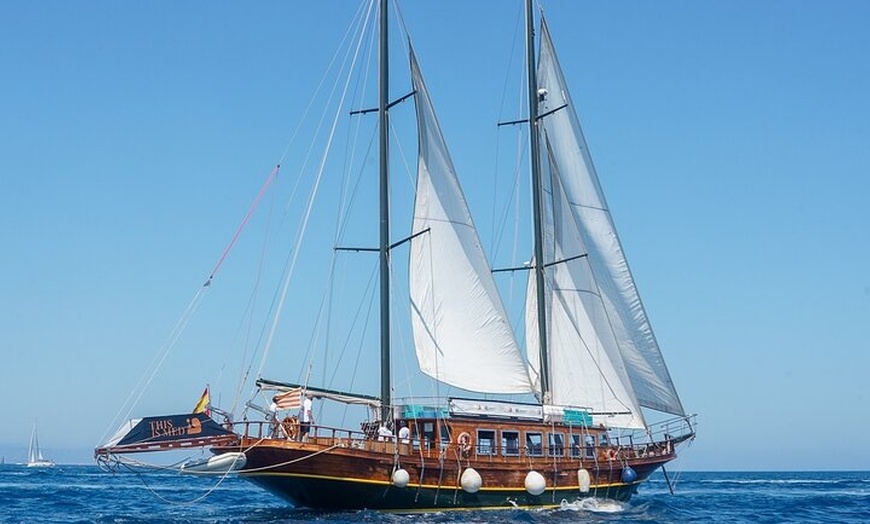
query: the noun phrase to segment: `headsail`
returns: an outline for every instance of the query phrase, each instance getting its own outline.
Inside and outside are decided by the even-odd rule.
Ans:
[[[582,237],[565,194],[557,167],[553,164],[549,142],[544,135],[542,157],[542,176],[544,199],[544,263],[550,266],[545,273],[545,293],[550,360],[551,400],[554,405],[584,407],[596,414],[596,423],[605,422],[609,427],[644,428],[644,421],[625,369],[616,339],[610,329],[602,295],[596,282]],[[527,298],[527,345],[533,372],[538,373],[537,315],[534,305],[536,280],[530,274]]]
[[[418,235],[411,242],[410,267],[410,289],[414,340],[421,370],[441,382],[472,391],[486,393],[524,393],[532,391],[530,380],[466,203],[413,51],[411,51],[411,68],[416,104],[419,138],[418,176],[413,225],[413,232]]]
[[[589,269],[597,287],[607,319],[596,319],[605,322],[616,343],[634,394],[641,406],[683,416],[684,412],[640,299],[609,212],[552,43],[546,24],[542,17],[541,28],[541,46],[537,72],[539,89],[542,94],[540,114],[551,112],[541,120],[541,129],[551,146],[541,154],[552,155],[551,163],[555,167],[570,213],[555,219],[573,220],[586,250]],[[560,278],[557,270],[555,279]]]

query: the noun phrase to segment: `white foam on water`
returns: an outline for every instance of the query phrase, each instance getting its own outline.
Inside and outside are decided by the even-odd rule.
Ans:
[[[622,503],[612,500],[591,497],[570,502],[563,499],[561,505],[561,510],[581,511],[595,513],[620,513],[625,511],[625,507]]]

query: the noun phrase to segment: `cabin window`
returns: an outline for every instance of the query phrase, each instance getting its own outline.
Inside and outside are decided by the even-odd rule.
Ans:
[[[489,455],[494,455],[496,452],[496,432],[493,430],[477,430],[477,435],[476,444],[477,454],[486,456]]]
[[[502,440],[501,444],[502,448],[502,454],[505,456],[519,456],[519,431],[501,431]]]
[[[526,451],[529,456],[543,456],[543,437],[541,433],[533,432],[526,432]]]
[[[578,434],[569,434],[570,442],[570,458],[580,458],[581,454],[583,439],[582,435]]]
[[[435,426],[433,422],[423,422],[423,434],[424,448],[427,450],[431,449],[435,447]]]
[[[439,430],[440,437],[441,449],[446,449],[449,444],[450,444],[451,440],[451,435],[450,430],[447,424],[442,421],[439,425]]]
[[[411,444],[413,450],[419,450],[420,446],[419,434],[418,427],[418,423],[411,421],[409,424]]]
[[[586,434],[583,440],[586,458],[591,459],[595,458],[595,452],[596,438],[594,434]]]
[[[564,455],[564,434],[560,433],[548,433],[548,456],[552,457]]]

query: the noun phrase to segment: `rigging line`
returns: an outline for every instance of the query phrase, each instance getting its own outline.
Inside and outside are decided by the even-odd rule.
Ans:
[[[139,477],[143,484],[155,497],[164,502],[177,505],[191,505],[200,502],[217,490],[218,488],[230,474],[229,470],[222,475],[216,483],[203,494],[191,500],[185,501],[175,501],[167,498],[161,495],[150,486],[139,471],[131,467],[126,466]]]
[[[597,296],[607,322],[613,335],[613,342],[617,344],[617,355],[613,355],[605,348],[605,353],[608,359],[614,367],[614,371],[618,371],[614,356],[619,358],[623,373],[628,380],[626,392],[639,405],[638,399],[620,348],[615,338],[614,327],[602,295],[602,290],[589,257],[585,258],[596,290],[589,290],[593,296]],[[623,400],[617,394],[602,370],[600,364],[592,353],[592,348],[583,339],[578,324],[578,320],[567,306],[565,297],[556,286],[553,275],[550,275],[549,282],[552,292],[562,304],[564,311],[568,314],[571,324],[593,361],[610,393],[614,395],[620,404],[643,422],[643,415],[639,410],[636,414],[633,409],[625,404]],[[549,141],[547,141],[548,156],[550,160],[550,190],[549,195],[551,212],[555,215],[556,210],[563,207],[561,200],[567,201],[558,165],[553,162]],[[570,216],[580,241],[584,247],[588,244],[584,238],[582,225],[577,223],[575,215],[569,205]],[[579,287],[570,276],[573,287],[579,291]],[[558,242],[554,239],[554,251]],[[560,197],[557,202],[557,190]]]
[[[366,322],[362,323],[364,329],[371,314],[372,302],[370,294],[374,289],[377,275],[377,264],[375,264],[372,270],[361,301],[355,312],[348,331],[348,336],[343,345],[331,377],[327,383],[331,386],[334,382],[337,374],[340,369],[340,364],[348,347],[350,342],[351,334],[357,325],[363,310],[363,306],[366,302],[365,298],[370,297],[368,301],[369,305],[365,318]],[[357,365],[358,363],[359,357],[357,357]]]
[[[398,0],[393,0],[393,12],[399,26],[401,34],[400,40],[403,44],[405,56],[410,54],[409,44],[410,46],[410,32],[405,22]]]
[[[357,45],[354,49],[354,53],[351,53],[351,48],[348,48],[344,55],[344,59],[341,66],[338,71],[337,78],[328,96],[324,107],[330,106],[340,83],[338,80],[345,70],[349,56],[352,56],[351,64],[346,70],[351,71],[355,66],[358,56],[360,47],[362,42],[362,37],[357,41]],[[302,178],[301,174],[305,172],[317,143],[317,138],[320,134],[321,129],[327,117],[327,111],[324,110],[311,135],[312,138],[305,153],[304,158],[299,168],[300,175],[297,179],[297,187]],[[327,74],[332,68],[332,66],[339,55],[339,50],[343,49],[344,43],[347,39],[347,34],[340,45],[327,70]],[[287,203],[285,208],[284,217],[289,212],[290,206],[294,199],[292,197]],[[325,74],[315,94],[312,98],[312,104],[325,79]],[[340,113],[344,103],[340,102],[337,108],[337,113]],[[368,15],[364,18],[361,18],[357,25],[361,24],[370,17]],[[362,34],[361,32],[365,27],[363,24],[362,29],[358,27],[355,34]],[[329,151],[331,145],[331,138],[324,151]],[[348,73],[346,77],[347,79],[346,87],[349,82],[351,75]],[[295,198],[296,188],[294,186],[293,196]]]
[[[244,349],[242,356],[240,369],[239,380],[235,396],[234,396],[230,413],[234,412],[241,398],[245,382],[250,371],[250,366],[246,369],[245,365],[248,361],[248,353],[251,348],[251,339],[254,322],[254,316],[260,289],[260,284],[266,259],[266,255],[275,204],[276,199],[273,194],[267,215],[266,224],[257,273],[249,303],[249,311],[247,328],[245,332]]]
[[[644,329],[645,349],[635,344],[636,352],[646,366],[652,370],[657,383],[655,387],[666,390],[672,407],[681,414],[685,413],[675,388],[669,371],[661,355],[661,350],[654,332],[647,316],[645,307],[636,286],[633,275],[611,216],[608,210],[607,214],[611,228],[611,232],[617,250],[625,267],[625,271],[631,284],[630,289],[643,316],[645,325]],[[587,144],[580,125],[580,117],[573,111],[566,115],[571,127],[577,131],[577,138],[581,151],[582,159],[588,170],[588,177],[594,186],[603,208],[610,209],[603,193],[592,156]],[[650,381],[645,380],[639,384],[649,386]],[[632,382],[632,388],[636,387]]]
[[[593,296],[597,296],[603,310],[606,322],[610,328],[611,333],[613,333],[615,338],[616,329],[612,318],[604,298],[605,295],[600,284],[600,280],[596,274],[595,264],[592,263],[593,259],[587,256],[588,264],[589,271],[592,276],[592,280],[594,284],[596,289],[590,291]],[[623,355],[622,349],[617,346],[619,356],[622,361],[624,372],[631,388],[630,394],[635,397],[633,399],[638,403],[639,407],[641,403],[637,393],[635,390],[635,385],[631,375],[628,367],[625,363],[625,358]],[[586,241],[583,234],[583,230],[579,224],[574,224],[578,232],[585,247]],[[647,326],[651,333],[651,327],[647,319],[644,310],[644,317],[646,321]],[[573,210],[569,210],[572,218],[576,219]],[[616,311],[617,318],[622,321],[619,311]],[[643,422],[643,417],[642,413],[636,413],[641,419]],[[623,259],[625,262],[627,268],[627,262],[623,254]],[[653,340],[655,344],[657,349],[658,346],[654,338]],[[673,389],[673,383],[670,381],[671,389]],[[632,411],[630,407],[622,405],[631,411]],[[618,237],[616,237],[617,245],[619,245]],[[644,357],[644,363],[647,363],[647,359]],[[658,374],[653,371],[658,379]],[[615,236],[615,229],[611,229],[614,233]],[[635,293],[638,298],[639,300],[639,295]],[[641,304],[641,308],[643,311],[642,302]],[[559,176],[558,171],[557,171],[556,175]],[[667,370],[665,367],[665,371],[667,374]],[[631,342],[634,342],[633,337]],[[561,178],[559,182],[561,185]],[[620,250],[621,252],[621,246],[619,246]],[[629,272],[629,276],[631,276],[630,271]],[[676,400],[679,402],[679,399]],[[564,195],[564,191],[562,194]],[[632,281],[633,284],[633,278]]]
[[[320,80],[303,113],[302,117],[291,135],[291,137],[280,157],[279,163],[283,162],[302,127],[302,125],[313,106],[318,94],[325,83],[328,75],[340,55],[340,51],[344,48],[345,42],[355,33],[354,28],[360,23],[358,19],[363,21],[362,14],[365,4],[361,4],[348,26],[330,61],[322,75]]]
[[[524,172],[524,160],[529,143],[522,129],[516,133],[517,142],[512,189],[499,221],[501,228],[494,236],[495,240],[494,253],[498,251],[508,222],[507,218],[510,212],[513,211],[513,231],[510,260],[512,265],[516,265],[518,259],[520,226],[520,216],[521,176]],[[512,274],[509,280],[508,301],[513,302],[515,278]],[[519,96],[520,103],[522,107],[523,96]]]
[[[315,322],[314,330],[308,343],[306,351],[302,360],[307,362],[310,367],[315,358],[311,353],[316,352],[320,335],[322,330],[326,332],[326,340],[324,344],[323,373],[323,385],[329,384],[331,388],[331,383],[326,383],[326,374],[329,363],[328,357],[330,328],[332,315],[331,307],[332,301],[332,294],[335,287],[335,274],[337,262],[337,252],[333,250],[330,262],[329,275],[323,291]],[[326,326],[325,330],[321,327],[324,322],[324,316]]]
[[[401,357],[405,373],[405,379],[404,386],[407,390],[412,398],[414,397],[412,387],[415,383],[412,379],[412,369],[409,365],[409,360],[412,360],[414,368],[416,368],[416,358],[413,339],[413,329],[409,337],[404,332],[403,323],[396,323],[397,339],[398,344],[394,344],[394,347],[398,347],[402,350],[398,353]],[[406,293],[398,294],[393,302],[401,311],[406,312],[411,311],[410,294]],[[391,290],[396,290],[399,286],[391,286]],[[399,306],[399,299],[403,301]],[[410,347],[412,350],[406,350]],[[409,352],[411,358],[409,359]]]
[[[328,327],[330,315],[324,315],[324,311],[327,311],[330,298],[330,291],[332,287],[333,271],[334,262],[331,262],[329,274],[315,319],[313,328],[311,332],[304,357],[299,362],[306,362],[307,372],[304,367],[299,369],[299,373],[297,376],[297,381],[302,382],[306,389],[310,382],[310,378],[315,358],[312,354],[316,352],[320,335],[323,330],[324,316],[326,317],[327,330]],[[328,339],[324,346],[328,352]],[[304,382],[302,379],[303,372],[305,376]],[[324,374],[327,368],[324,365]],[[329,362],[325,358],[323,362]],[[335,256],[333,251],[333,261]]]
[[[362,357],[362,347],[368,328],[372,324],[369,322],[374,308],[376,294],[374,292],[375,275],[379,273],[377,264],[373,269],[373,273],[369,284],[371,292],[369,300],[369,306],[366,315],[365,320],[362,324],[363,328],[360,338],[360,343],[357,352],[356,359],[354,363],[353,371],[351,375],[349,384],[350,388],[354,388],[360,361]]]
[[[392,310],[391,313],[391,318],[400,318],[400,313],[395,310],[399,308],[399,296],[405,298],[409,301],[402,304],[401,311],[404,312],[410,311],[410,293],[403,293],[397,297],[399,286],[392,282],[390,287],[392,296],[390,302]],[[403,323],[395,322],[393,326],[396,336],[393,343],[393,348],[399,348],[400,352],[404,357],[408,353],[407,348],[409,347],[406,337],[402,328]],[[393,383],[392,386],[393,394],[391,398],[396,406],[396,389],[395,382],[397,378],[392,374]],[[396,352],[394,349],[392,355],[395,359]],[[391,280],[395,276],[391,271]],[[415,347],[412,341],[410,347]],[[406,372],[406,377],[410,376]],[[413,339],[413,331],[411,335]]]
[[[131,391],[119,410],[106,429],[100,440],[103,443],[113,427],[117,426],[119,420],[128,419],[157,373],[171,351],[199,304],[208,288],[200,286],[185,310],[181,315],[162,346],[163,350],[158,350],[148,367],[144,371],[138,382]],[[127,408],[127,412],[122,417],[121,413]],[[148,371],[153,368],[149,376]],[[135,394],[138,389],[138,395]]]
[[[278,322],[280,318],[298,258],[298,254],[311,216],[313,205],[325,172],[325,167],[332,143],[349,87],[350,79],[350,74],[346,80],[343,88],[337,110],[335,114],[327,141],[326,147],[317,170],[317,174],[309,198],[302,223],[294,250],[290,268],[284,283],[281,295],[266,344],[258,373],[260,376],[264,367],[273,342]],[[354,51],[351,67],[355,64],[361,45],[361,39]]]
[[[511,255],[511,261],[514,265],[520,260],[518,255],[520,239],[521,195],[521,185],[523,169],[527,162],[524,160],[530,148],[530,141],[526,133],[530,132],[527,128],[525,133],[521,132],[515,134],[517,142],[515,163],[514,186],[513,190],[515,193],[513,200],[513,233]],[[510,297],[513,301],[515,279],[513,274],[510,279]],[[527,98],[520,95],[518,105],[522,106],[525,102]],[[528,199],[532,192],[530,187],[525,193]],[[529,186],[531,185],[530,177],[526,179]],[[528,209],[532,208],[531,203],[527,202]],[[507,208],[505,211],[505,218],[507,213]]]
[[[280,163],[273,168],[256,197],[250,206],[242,221],[237,228],[232,238],[225,248],[218,261],[210,273],[209,277],[204,285],[210,285],[212,280],[228,255],[230,251],[234,246],[242,232],[266,191],[278,173],[280,168]]]
[[[248,474],[248,473],[271,470],[288,465],[304,461],[315,457],[321,454],[326,453],[340,447],[340,444],[335,444],[326,448],[319,450],[308,455],[287,461],[257,468],[245,469],[239,470],[239,473],[243,473]]]
[[[248,379],[252,370],[257,352],[257,349],[261,347],[266,334],[267,324],[265,322],[260,331],[258,339],[255,345],[255,349],[250,358],[246,367],[243,364],[244,374],[239,386],[241,390]],[[273,294],[267,313],[265,316],[267,319],[271,317],[273,311],[275,310],[279,295],[279,291],[277,288]],[[285,262],[282,266],[284,268],[281,275],[281,279],[285,277],[289,266],[289,261],[292,253],[292,249],[287,255]]]
[[[510,78],[514,77],[512,72],[520,24],[522,20],[522,13],[520,9],[516,18],[510,52],[508,54],[508,65],[505,69],[505,75],[499,107],[499,122],[504,112],[507,98],[507,94]],[[501,236],[503,229],[500,233],[496,231],[496,224],[502,223],[502,230],[504,222],[497,222],[493,219],[491,235],[491,259],[494,260],[496,255]],[[501,144],[501,133],[496,133],[496,147],[493,177],[496,182],[496,188],[498,181],[500,148]],[[498,207],[496,199],[497,190],[493,191],[492,212],[494,213]],[[514,185],[510,196],[513,197],[513,192],[517,190],[515,178]],[[517,169],[516,177],[520,176]],[[513,198],[508,198],[509,203]],[[510,205],[506,206],[509,210]]]
[[[635,416],[639,417],[643,423],[643,417],[641,413],[635,413],[630,406],[626,405],[624,401],[617,394],[604,372],[599,361],[594,355],[591,347],[583,338],[579,328],[577,320],[574,315],[569,313],[568,315],[572,327],[582,343],[587,353],[591,358],[603,381],[609,391],[616,399],[618,403]],[[571,310],[567,307],[567,302],[563,293],[558,292],[553,284],[552,279],[548,279],[553,293],[558,299],[566,313]],[[608,360],[613,364],[611,357],[605,348],[605,354]],[[627,394],[634,396],[633,387],[631,392],[627,392]]]
[[[393,145],[397,149],[403,165],[411,188],[415,188],[416,184],[414,177],[414,173],[410,166],[401,141],[399,140],[399,136],[394,124],[394,119],[390,119],[390,131],[392,132],[395,141]]]
[[[347,134],[349,145],[345,150],[350,152],[345,159],[345,164],[349,168],[343,170],[345,174],[345,181],[341,185],[342,190],[338,207],[339,215],[333,237],[334,246],[339,245],[340,241],[350,222],[351,211],[360,187],[364,165],[362,165],[356,178],[356,182],[351,187],[349,173],[350,166],[354,165],[354,159],[356,155],[356,146],[359,142],[358,138],[361,130],[361,119],[356,119],[354,138],[351,138],[351,133]],[[326,307],[327,339],[324,351],[328,352],[329,343],[328,338],[331,331],[329,327],[331,323],[331,305],[332,301],[331,294],[334,289],[334,284],[337,256],[334,249],[330,264],[330,275],[318,315],[318,319],[322,318],[324,309]],[[372,52],[373,46],[372,42],[377,33],[371,30],[372,36],[368,48],[368,61],[371,62],[373,56]],[[376,133],[372,132],[366,151],[366,156],[371,152]],[[361,84],[365,85],[367,74],[357,82],[356,88]],[[371,17],[367,16],[364,28],[367,27]],[[312,342],[306,355],[306,360],[313,346]],[[360,34],[360,43],[365,33],[365,28]],[[324,383],[326,383],[326,368],[324,368]],[[364,96],[364,90],[359,90],[360,96]],[[362,68],[367,72],[371,68]]]
[[[255,308],[259,291],[269,234],[269,230],[274,202],[273,197],[266,221],[267,225],[255,281],[250,295],[232,343],[231,347],[237,343],[244,333],[243,351],[239,373],[239,383],[232,401],[230,412],[234,411],[238,404],[244,384],[245,370],[245,364],[250,346],[250,340]],[[269,181],[263,187],[255,202],[251,207],[244,221],[237,231],[231,243],[235,242],[245,223],[250,217],[254,208],[258,206],[259,200],[263,197]],[[220,381],[225,369],[225,365],[221,367],[218,383]],[[221,263],[229,251],[229,244],[222,257]],[[272,179],[276,178],[277,173],[273,170]],[[247,329],[245,329],[245,320],[247,316]],[[275,168],[276,172],[280,166]]]
[[[326,377],[330,354],[330,338],[332,322],[332,310],[331,305],[333,304],[335,285],[335,276],[337,261],[337,254],[334,249],[330,258],[329,275],[327,279],[327,289],[325,290],[320,309],[318,313],[317,321],[318,325],[325,308],[325,322],[326,326],[325,333],[324,352],[321,383],[327,385]]]
[[[336,235],[334,245],[338,246],[342,243],[341,241],[350,223],[350,219],[359,191],[362,186],[361,183],[363,178],[362,174],[366,167],[364,163],[360,167],[357,177],[349,196],[348,208],[340,222],[340,229]],[[377,134],[377,127],[373,128],[364,158],[369,157],[374,145]],[[344,208],[344,203],[341,207]]]
[[[352,147],[346,147],[345,151],[350,151],[345,156],[344,183],[342,184],[339,207],[339,218],[336,225],[336,231],[334,237],[334,245],[338,245],[343,234],[346,229],[365,166],[364,161],[361,165],[353,188],[348,195],[350,181],[350,170],[354,163],[357,152],[357,147],[362,130],[363,119],[357,118],[355,122],[353,137],[348,132],[348,141]],[[371,34],[367,47],[367,56],[364,62],[367,66],[361,67],[364,74],[359,76],[358,81],[355,87],[359,96],[357,104],[362,107],[362,101],[366,94],[364,86],[368,85],[370,71],[375,69],[372,65],[376,55],[374,51],[377,34],[377,30],[368,30],[371,22],[372,5],[370,5],[363,28],[360,33],[361,41],[367,32]],[[372,150],[375,137],[377,136],[377,126],[374,126],[363,158],[368,158]],[[350,202],[345,202],[348,197]]]

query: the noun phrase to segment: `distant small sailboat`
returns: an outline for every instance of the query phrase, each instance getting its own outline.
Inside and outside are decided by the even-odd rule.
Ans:
[[[36,423],[34,423],[29,447],[27,467],[52,467],[56,464],[54,462],[44,457],[39,446]]]

